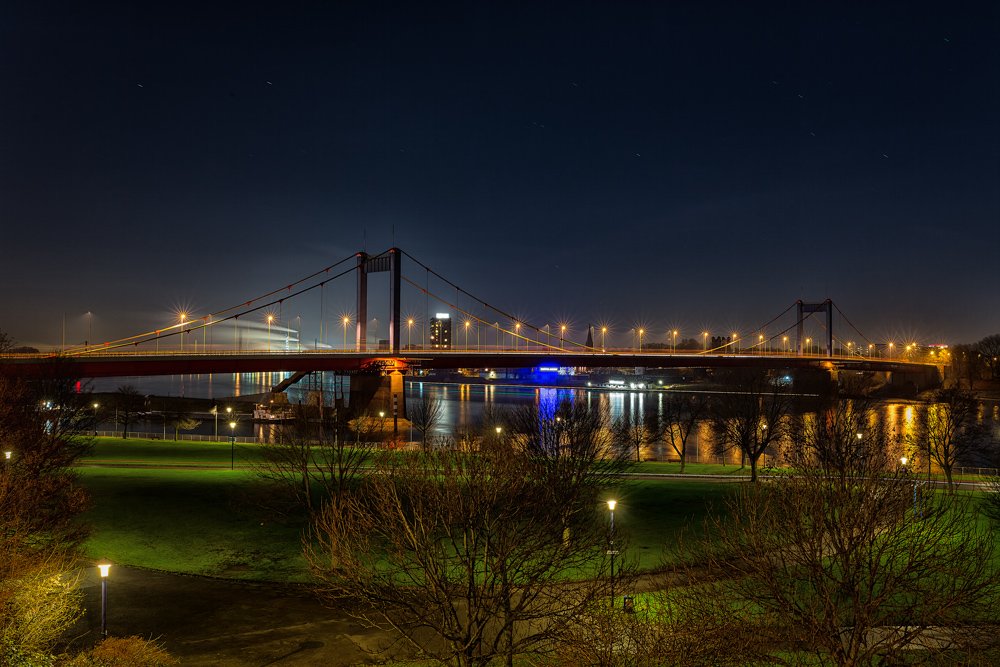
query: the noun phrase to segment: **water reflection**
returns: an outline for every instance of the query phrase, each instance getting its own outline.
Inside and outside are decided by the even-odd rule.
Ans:
[[[412,402],[428,395],[438,398],[442,406],[442,419],[430,435],[449,436],[455,429],[473,426],[480,422],[486,405],[504,408],[527,404],[557,403],[563,400],[579,400],[594,408],[607,405],[613,419],[635,416],[642,423],[649,411],[662,412],[667,392],[613,391],[585,388],[564,388],[469,384],[446,384],[418,381],[406,383],[406,400]],[[220,400],[236,396],[244,397],[264,393],[290,375],[286,373],[249,373],[241,374],[190,375],[149,378],[108,378],[93,382],[95,390],[111,392],[123,384],[133,384],[142,394],[162,396],[185,396]],[[330,374],[315,374],[287,391],[290,402],[306,401],[310,392],[322,391],[329,403],[336,397],[349,398],[349,377]],[[687,440],[687,461],[701,463],[713,462],[740,465],[740,454],[731,452],[723,456],[716,454],[711,429],[707,422],[701,422]],[[901,441],[914,433],[918,407],[910,402],[885,403],[875,418],[883,424]],[[275,425],[245,422],[238,424],[237,435],[271,439]],[[644,447],[641,457],[659,460],[677,460],[678,456],[667,442]],[[983,405],[982,417],[996,419],[1000,414],[1000,406],[993,401]],[[214,422],[208,420],[189,434],[214,435]],[[780,447],[766,451],[767,463],[780,459]],[[160,430],[159,423],[142,429],[152,432]],[[808,420],[814,417],[806,413],[795,418]],[[228,436],[228,428],[223,428],[219,436]],[[905,453],[901,444],[899,455]]]

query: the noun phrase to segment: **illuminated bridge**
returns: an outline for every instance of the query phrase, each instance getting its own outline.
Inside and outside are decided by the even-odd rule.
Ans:
[[[385,392],[402,393],[402,375],[417,369],[570,367],[583,368],[757,367],[806,370],[884,372],[926,387],[938,382],[937,365],[915,359],[915,350],[901,344],[873,342],[856,330],[830,299],[820,303],[796,302],[755,330],[717,335],[704,331],[678,345],[678,331],[667,331],[667,342],[651,343],[651,334],[639,326],[628,330],[628,346],[605,346],[614,333],[602,325],[587,327],[585,343],[572,339],[567,323],[546,324],[524,321],[472,295],[396,247],[377,255],[357,253],[302,279],[235,306],[206,315],[179,314],[178,322],[165,328],[97,345],[89,344],[44,354],[9,355],[2,360],[5,371],[28,375],[59,373],[84,378],[224,373],[285,372],[293,375],[275,389],[281,390],[310,373],[320,371],[383,377]],[[374,345],[368,339],[368,275],[389,273],[389,320],[386,340],[375,339]],[[346,280],[356,297],[355,312],[330,314],[325,295],[338,280],[342,290]],[[289,316],[290,312],[306,312],[320,322],[320,337],[309,344],[300,340],[301,315]],[[819,325],[823,331],[815,343],[803,333],[807,320]],[[416,280],[402,274],[404,256],[417,273]],[[834,336],[834,314],[849,335]],[[404,289],[409,292],[406,311],[424,314],[403,317]]]

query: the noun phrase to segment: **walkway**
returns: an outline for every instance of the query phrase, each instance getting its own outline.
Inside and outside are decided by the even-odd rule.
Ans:
[[[184,666],[259,667],[274,665],[281,667],[340,667],[373,662],[368,652],[385,648],[388,635],[362,627],[342,610],[324,608],[302,586],[255,584],[153,572],[115,565],[108,580],[108,634],[115,636],[137,636],[157,638]],[[101,632],[101,583],[95,567],[87,567],[79,584],[84,593],[85,614],[66,637],[78,637],[72,645],[77,648],[92,645]]]

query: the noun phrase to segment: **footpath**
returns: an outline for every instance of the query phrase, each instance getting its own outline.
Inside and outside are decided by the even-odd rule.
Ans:
[[[261,667],[272,665],[283,667],[337,667],[376,662],[392,656],[388,634],[362,627],[342,609],[323,607],[303,586],[259,584],[153,572],[121,566],[113,566],[107,583],[107,629],[109,636],[137,636],[156,639],[184,666]],[[84,595],[84,615],[65,636],[72,649],[92,646],[101,634],[101,582],[95,566],[82,570],[79,585]]]

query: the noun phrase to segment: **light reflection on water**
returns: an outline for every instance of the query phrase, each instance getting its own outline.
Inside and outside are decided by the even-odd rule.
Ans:
[[[565,388],[504,385],[453,384],[414,381],[406,383],[406,401],[412,402],[427,394],[436,397],[442,404],[442,417],[432,436],[448,436],[457,428],[477,425],[487,404],[502,408],[534,403],[557,403],[563,400],[581,400],[593,407],[608,406],[614,419],[633,414],[641,421],[647,410],[661,410],[665,392],[614,391],[586,388]],[[137,378],[106,378],[92,381],[94,391],[111,392],[123,384],[130,384],[146,395],[221,399],[265,393],[291,373],[248,373]],[[334,395],[349,395],[349,378],[326,373],[322,380],[309,378],[289,389],[288,396],[290,402],[304,401],[308,392],[322,387],[330,403]],[[887,403],[877,418],[885,421],[890,430],[901,438],[913,432],[917,411],[913,403]],[[692,434],[688,444],[688,460],[692,462],[721,461],[714,453],[710,426],[703,421]],[[644,448],[641,457],[661,459],[677,457],[666,443]],[[212,435],[215,431],[214,420],[207,420],[189,434]],[[267,424],[254,424],[254,435],[268,439],[274,427]],[[997,404],[985,404],[982,415],[987,418],[998,414]],[[725,462],[739,464],[739,454],[730,453]],[[250,435],[248,424],[240,424],[240,435]],[[767,456],[770,462],[777,452],[768,451]],[[158,427],[154,425],[141,430],[156,431]]]

